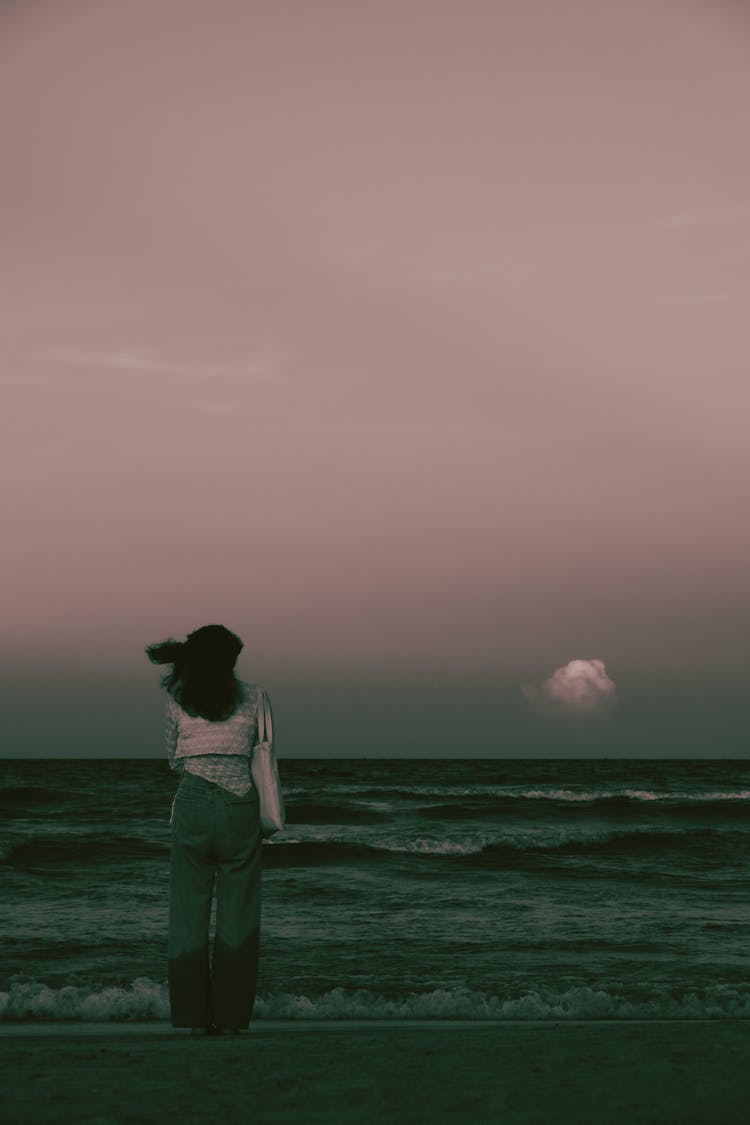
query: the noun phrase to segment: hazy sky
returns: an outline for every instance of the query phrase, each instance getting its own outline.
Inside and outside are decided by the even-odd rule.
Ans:
[[[0,352],[4,715],[3,753],[161,753],[159,674],[143,657],[143,644],[221,620],[246,640],[240,671],[270,688],[285,754],[747,753],[750,706],[746,703],[750,476],[750,12],[731,0],[218,0],[5,0],[0,6]],[[573,660],[602,661],[616,702],[603,710],[542,705],[546,682]]]

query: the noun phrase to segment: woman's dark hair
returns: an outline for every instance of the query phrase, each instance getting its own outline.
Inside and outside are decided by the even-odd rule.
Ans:
[[[161,676],[161,684],[188,714],[216,721],[227,719],[233,714],[241,698],[240,685],[234,673],[236,660],[243,647],[241,639],[222,625],[206,625],[189,634],[184,642],[169,639],[146,647],[147,656],[154,664],[169,664],[173,667]]]

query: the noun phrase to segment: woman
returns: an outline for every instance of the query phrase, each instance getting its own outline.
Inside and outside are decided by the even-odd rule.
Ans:
[[[263,688],[235,678],[234,666],[244,643],[222,625],[207,625],[192,632],[183,643],[170,639],[145,648],[151,662],[172,665],[162,678],[162,685],[167,691],[166,736],[169,765],[181,775],[172,813],[168,953],[169,986],[172,1026],[193,1028],[193,1034],[235,1032],[249,1025],[255,999],[259,950],[261,889],[261,833],[258,795],[251,778],[250,755],[257,738],[257,716],[264,699],[271,710]],[[209,967],[209,926],[214,880],[216,884],[216,928],[210,972]]]

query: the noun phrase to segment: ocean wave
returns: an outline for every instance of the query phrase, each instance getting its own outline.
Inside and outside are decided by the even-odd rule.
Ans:
[[[404,830],[381,832],[353,823],[350,830],[337,831],[338,825],[288,825],[284,832],[263,842],[263,864],[268,868],[366,864],[393,860],[432,861],[437,860],[462,861],[476,866],[506,868],[538,867],[546,861],[565,856],[625,858],[663,855],[672,850],[699,859],[714,859],[720,854],[741,859],[750,848],[750,831],[712,828],[638,827],[592,831],[584,825],[543,826],[498,831],[496,827],[462,834],[436,833],[417,835]],[[104,865],[151,860],[169,862],[169,835],[162,841],[133,837],[92,834],[51,834],[30,837],[0,848],[0,863],[20,869],[59,868],[69,864]]]
[[[111,863],[116,860],[129,861],[140,859],[163,859],[169,855],[168,845],[137,838],[96,835],[53,835],[33,836],[14,844],[6,844],[0,856],[0,862],[11,866],[26,867],[57,865],[79,861],[88,864]]]
[[[621,864],[631,859],[647,859],[653,857],[664,857],[670,852],[676,852],[681,856],[690,856],[692,863],[706,858],[715,864],[718,851],[736,859],[747,852],[749,833],[708,830],[674,831],[645,829],[633,831],[616,831],[586,838],[570,838],[557,841],[519,846],[515,843],[503,842],[489,844],[478,854],[465,857],[471,865],[495,868],[518,867],[543,867],[549,863],[555,865],[568,857],[578,860],[613,860]]]
[[[481,854],[492,841],[494,836],[478,834],[460,839],[441,837],[391,836],[379,834],[355,839],[343,839],[339,836],[324,838],[315,838],[292,836],[283,839],[271,838],[264,853],[264,864],[272,867],[277,859],[282,862],[338,862],[343,860],[384,859],[391,857],[425,857],[429,858],[462,857]],[[520,839],[517,847],[522,850]]]
[[[0,1020],[76,1020],[88,1022],[130,1020],[166,1020],[170,1017],[168,985],[143,977],[135,980],[126,988],[114,987],[97,988],[71,985],[54,988],[36,980],[11,982],[9,992],[0,992]]]
[[[385,786],[334,784],[321,791],[321,797],[344,797],[385,799],[392,798],[431,799],[448,801],[452,799],[485,799],[543,801],[583,804],[602,802],[622,801],[630,803],[677,802],[683,803],[750,802],[750,789],[722,790],[665,790],[628,788],[578,789],[551,786],[545,787],[503,786],[484,784],[458,786],[389,785]],[[288,789],[290,793],[305,793],[309,798],[310,789]]]
[[[540,805],[540,799],[527,797],[499,798],[466,798],[460,803],[451,802],[423,805],[410,809],[410,815],[429,820],[451,821],[508,818],[570,817],[573,812],[581,819],[609,817],[621,821],[636,815],[678,820],[729,822],[738,818],[747,819],[748,809],[743,798],[699,801],[635,798],[627,796],[612,796],[595,800],[580,801],[548,799],[544,805]]]
[[[40,786],[1,786],[0,791],[0,804],[4,805],[16,802],[34,802],[47,803],[59,800],[64,791]]]
[[[750,986],[732,988],[718,985],[698,990],[642,986],[637,993],[628,993],[627,989],[580,986],[565,990],[539,989],[504,997],[466,988],[444,989],[394,998],[366,990],[348,991],[337,988],[315,998],[285,994],[257,999],[255,1013],[260,1019],[408,1019],[497,1021],[508,1020],[657,1019],[725,1019],[750,1018]]]
[[[389,818],[386,810],[360,806],[308,801],[292,801],[286,801],[287,822],[291,823],[322,824],[359,824],[380,823]]]
[[[634,987],[619,983],[600,987],[584,985],[561,990],[548,988],[532,989],[505,996],[464,988],[444,989],[390,996],[373,991],[336,988],[317,996],[283,993],[257,997],[253,1020],[358,1020],[407,1019],[499,1021],[507,1020],[666,1019],[750,1019],[750,985],[713,985],[703,988],[682,988],[643,984]],[[9,991],[0,993],[0,1021],[170,1021],[168,984],[142,977],[125,987],[98,988],[72,985],[54,989],[39,981],[12,982]]]
[[[290,838],[270,841],[264,852],[264,865],[268,867],[309,866],[395,859],[463,861],[474,866],[505,868],[538,867],[548,861],[566,857],[613,858],[620,860],[664,854],[672,850],[693,856],[715,858],[718,850],[737,856],[746,853],[750,842],[750,833],[700,829],[676,831],[649,828],[626,831],[616,830],[584,835],[563,830],[555,836],[549,833],[535,838],[527,834],[479,834],[462,839],[373,836],[366,840],[312,839]]]

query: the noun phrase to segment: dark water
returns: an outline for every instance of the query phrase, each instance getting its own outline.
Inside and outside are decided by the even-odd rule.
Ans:
[[[745,761],[503,760],[369,760],[281,761],[289,818],[288,829],[264,844],[263,921],[257,1017],[622,1018],[750,1017],[750,763]],[[166,946],[170,803],[177,779],[161,761],[0,761],[0,1014],[1,1018],[167,1019]]]

